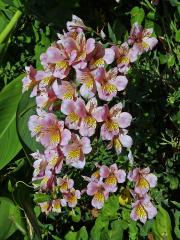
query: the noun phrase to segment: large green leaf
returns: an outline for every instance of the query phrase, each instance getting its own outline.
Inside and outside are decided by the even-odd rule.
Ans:
[[[85,226],[84,226],[77,232],[73,232],[71,231],[66,234],[65,239],[66,240],[88,240],[88,234]]]
[[[158,208],[158,213],[155,220],[154,221],[152,227],[153,237],[154,235],[155,240],[164,240],[162,239],[172,240],[171,232],[172,230],[170,217],[167,211],[159,205]]]
[[[6,86],[3,89],[0,93],[0,169],[1,169],[11,161],[21,149],[21,145],[19,141],[16,129],[16,112],[19,100],[20,100],[21,94],[21,82],[23,75],[20,75],[20,76],[11,82]]]
[[[17,125],[18,133],[23,145],[27,146],[31,151],[42,150],[44,150],[43,149],[42,145],[38,144],[35,140],[35,138],[32,138],[30,134],[30,132],[28,128],[28,121],[31,115],[36,114],[36,104],[34,98],[30,98],[30,92],[25,92],[22,96],[18,106],[17,115]]]
[[[17,230],[20,230],[24,235],[26,232],[26,231],[24,227],[24,222],[23,224],[19,208],[16,206],[14,204],[11,200],[5,197],[0,197],[0,239],[3,240],[7,239],[9,237]]]

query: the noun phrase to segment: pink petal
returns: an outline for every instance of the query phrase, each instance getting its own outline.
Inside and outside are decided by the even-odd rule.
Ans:
[[[95,108],[92,112],[92,116],[96,119],[97,122],[102,122],[107,118],[108,114],[108,107],[104,106],[103,107],[99,107]]]
[[[86,47],[86,53],[88,54],[92,52],[94,50],[95,46],[95,39],[91,38],[89,38],[88,40],[87,38]]]
[[[60,143],[62,146],[67,145],[71,138],[71,133],[68,129],[64,129],[61,134],[61,143]]]
[[[87,154],[91,152],[92,150],[92,148],[90,144],[90,139],[86,137],[82,137],[81,142],[82,146],[82,150],[84,154]]]
[[[98,185],[99,187],[98,183],[92,182],[90,182],[87,186],[87,195],[92,196],[98,191]]]
[[[75,108],[75,104],[73,100],[64,100],[61,105],[61,109],[62,113],[65,113],[63,114],[68,115],[70,113],[74,112]]]
[[[121,91],[125,89],[127,85],[128,81],[126,77],[124,76],[117,76],[115,80],[113,82],[117,88],[118,91]]]
[[[132,146],[133,142],[132,138],[128,135],[126,135],[120,134],[119,137],[120,141],[124,147],[129,148]]]
[[[114,49],[108,48],[105,49],[105,54],[103,58],[107,64],[111,64],[114,60],[115,56],[115,52],[112,50]]]
[[[109,168],[106,166],[104,165],[100,167],[100,176],[104,178],[107,178],[109,176],[110,172]]]
[[[144,176],[147,181],[148,181],[151,188],[155,187],[157,184],[157,178],[154,174],[150,173],[151,174],[146,174],[148,175]]]
[[[126,127],[130,126],[132,119],[132,118],[131,114],[130,114],[126,112],[122,112],[118,118],[117,121],[120,127],[123,128],[128,128]]]
[[[125,182],[126,176],[126,174],[124,170],[118,170],[118,171],[114,173],[117,179],[118,183],[122,183]]]

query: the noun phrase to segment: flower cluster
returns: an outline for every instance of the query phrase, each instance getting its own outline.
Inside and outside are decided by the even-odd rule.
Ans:
[[[98,134],[99,127],[101,140],[107,141],[107,149],[114,148],[117,154],[121,153],[123,147],[129,150],[133,143],[132,139],[128,134],[128,128],[131,124],[132,118],[131,114],[123,110],[124,105],[120,102],[110,107],[108,104],[117,96],[118,92],[122,92],[126,87],[128,83],[127,75],[132,63],[136,61],[140,55],[152,49],[157,44],[157,39],[152,36],[152,29],[144,29],[136,23],[132,28],[130,35],[126,42],[118,46],[114,44],[104,45],[101,41],[97,42],[94,38],[87,38],[83,30],[90,30],[78,16],[73,15],[72,21],[67,22],[67,31],[57,35],[59,39],[50,46],[45,53],[41,54],[40,59],[44,70],[38,71],[31,66],[26,68],[26,76],[23,80],[23,92],[31,89],[30,97],[35,97],[37,108],[37,114],[31,116],[28,122],[28,126],[32,136],[44,147],[44,153],[35,152],[31,155],[35,158],[34,166],[33,183],[37,190],[42,193],[51,193],[52,200],[39,204],[45,213],[52,211],[60,211],[60,206],[64,206],[67,202],[70,207],[75,207],[80,196],[79,190],[74,190],[72,182],[66,175],[63,179],[59,179],[59,175],[62,171],[64,165],[70,166],[81,169],[86,165],[85,156],[92,151],[91,142],[92,135]],[[93,196],[92,205],[99,209],[103,206],[104,201],[108,198],[109,193],[117,191],[117,183],[124,183],[126,174],[124,170],[118,169],[117,165],[114,164],[109,167],[105,166],[99,166],[98,177],[94,177],[88,178],[87,194]],[[66,182],[66,191],[62,190],[62,186]],[[59,118],[57,113],[61,114],[62,118]],[[56,198],[61,194],[62,198]]]
[[[117,188],[117,183],[121,183],[125,182],[126,174],[124,170],[118,168],[116,164],[114,164],[109,167],[108,167],[104,165],[101,166],[97,164],[96,165],[99,169],[90,176],[92,177],[84,177],[85,180],[89,182],[87,186],[87,190],[86,191],[88,196],[93,196],[92,202],[92,206],[100,210],[103,206],[106,199],[107,200],[109,196],[109,193],[113,193],[117,191],[118,187]]]
[[[150,171],[149,167],[143,169],[137,168],[129,172],[128,177],[130,181],[134,182],[135,186],[134,190],[132,194],[135,199],[135,201],[132,205],[132,207],[131,218],[136,221],[139,219],[142,223],[146,223],[147,219],[152,219],[157,214],[157,210],[156,209],[153,205],[150,200],[150,196],[148,195],[148,191],[156,186],[157,182],[157,178],[154,174],[150,173]]]

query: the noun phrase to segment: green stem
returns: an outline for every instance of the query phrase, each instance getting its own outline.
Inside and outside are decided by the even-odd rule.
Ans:
[[[12,18],[5,28],[0,34],[0,44],[4,42],[12,31],[16,25],[18,21],[22,14],[23,13],[19,10],[17,10]]]

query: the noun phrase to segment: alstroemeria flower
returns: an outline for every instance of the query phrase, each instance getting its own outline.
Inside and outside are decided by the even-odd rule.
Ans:
[[[109,167],[105,166],[106,165],[100,166],[99,165],[100,169],[100,176],[103,178],[105,178],[105,187],[106,191],[111,192],[116,192],[117,190],[117,183],[121,183],[125,182],[126,174],[124,170],[118,169],[117,165],[115,164],[114,164]]]
[[[104,67],[106,63],[107,64],[111,64],[114,61],[115,53],[113,49],[109,48],[103,48],[102,44],[98,43],[97,43],[95,48],[93,52],[88,56],[89,65],[90,69],[95,69],[99,67]]]
[[[128,127],[129,126],[130,126],[132,120],[132,116],[128,113],[126,112],[122,112],[122,103],[119,103],[115,105],[109,110],[109,109],[108,105],[104,105],[103,107],[97,107],[95,111],[93,112],[93,116],[97,121],[98,122],[104,122],[104,123],[101,127],[101,136],[103,140],[112,140],[114,136],[118,135],[120,130],[119,129],[119,128],[123,129]]]
[[[22,79],[23,87],[22,92],[23,94],[26,90],[27,91],[32,88],[33,89],[31,93],[30,97],[33,97],[37,95],[38,87],[38,85],[41,79],[41,77],[39,77],[39,72],[41,75],[41,71],[37,71],[32,67],[34,66],[26,66],[25,68],[26,72],[26,76]]]
[[[31,135],[32,137],[36,136],[36,141],[41,143],[41,144],[47,148],[53,148],[57,146],[59,144],[63,146],[64,145],[68,144],[68,142],[71,138],[71,134],[69,130],[68,129],[64,129],[64,122],[62,121],[58,121],[57,116],[52,113],[45,113],[47,112],[37,110],[37,111],[39,115],[32,115],[29,120],[28,123],[29,130],[31,131]]]
[[[136,168],[129,172],[128,177],[129,180],[135,182],[135,192],[141,194],[143,194],[149,191],[150,188],[154,188],[156,186],[157,182],[157,178],[154,174],[150,173],[150,171],[149,167],[143,169],[137,168]]]
[[[136,61],[139,53],[140,52],[135,49],[131,48],[130,49],[127,43],[125,41],[120,47],[116,46],[112,46],[112,50],[113,49],[115,53],[115,57],[117,65],[118,71],[125,74],[127,73],[130,67],[130,63],[132,63]]]
[[[54,180],[55,176],[51,170],[47,169],[46,168],[44,176],[39,180],[41,180],[39,185],[40,189],[44,191],[48,191],[52,189],[54,186]]]
[[[71,82],[65,81],[61,81],[61,85],[59,85],[57,81],[55,81],[52,87],[57,97],[58,98],[62,100],[75,100],[77,98],[77,94],[75,85],[70,83]]]
[[[87,30],[88,28],[89,27],[85,26],[84,22],[81,20],[83,19],[81,19],[75,15],[72,15],[72,20],[67,22],[66,24],[68,31],[74,31],[81,32],[83,30]]]
[[[81,198],[81,194],[79,190],[74,190],[76,189],[72,188],[68,191],[63,193],[64,200],[66,201],[69,207],[74,208],[77,204],[77,200]]]
[[[39,151],[32,153],[31,155],[35,160],[33,164],[34,170],[33,175],[33,179],[32,179],[33,181],[39,179],[40,179],[45,175],[45,171],[48,163],[44,155],[44,154],[39,153]]]
[[[90,139],[86,137],[82,137],[80,140],[80,137],[76,134],[72,134],[72,137],[70,143],[67,145],[62,147],[62,151],[66,158],[66,163],[76,168],[83,168],[85,165],[85,154],[87,154],[91,152],[92,148],[90,144]]]
[[[52,207],[51,211],[54,212],[60,213],[61,211],[61,209],[62,207],[67,205],[65,200],[63,199],[56,199],[52,201]]]
[[[37,204],[40,206],[41,210],[41,212],[43,212],[47,215],[50,211],[51,213],[51,203],[49,202],[42,202]]]
[[[153,29],[143,29],[138,23],[134,23],[134,24],[131,30],[129,40],[128,38],[128,43],[132,45],[134,50],[132,51],[138,51],[139,53],[139,55],[143,53],[153,49],[156,45],[158,41],[155,37],[151,37],[152,33],[153,33]]]
[[[62,193],[67,191],[72,188],[73,188],[74,184],[74,182],[71,178],[70,180],[66,175],[62,178],[57,178],[57,185],[60,190]]]
[[[49,88],[45,88],[41,90],[40,95],[39,93],[36,97],[36,103],[38,108],[48,108],[50,110],[52,109],[53,105],[57,100],[57,98],[52,88],[50,86]]]
[[[89,183],[88,182],[87,189],[87,195],[92,196],[93,196],[93,198],[91,202],[92,206],[98,209],[101,209],[103,207],[105,200],[107,200],[109,196],[109,192],[107,191],[103,182],[101,181],[97,182],[93,181]]]
[[[121,129],[120,133],[116,136],[114,136],[106,148],[111,149],[113,146],[117,154],[120,154],[122,151],[122,147],[129,148],[132,146],[133,142],[132,138],[128,135],[127,136],[128,131],[125,129]]]
[[[69,57],[69,63],[76,69],[83,69],[85,68],[87,64],[86,59],[88,55],[92,53],[95,47],[95,39],[91,38],[90,38],[86,40],[85,35],[83,32],[81,32],[77,34],[76,38],[72,37],[65,36],[61,39],[58,42],[59,45],[62,45]]]
[[[104,68],[100,67],[95,72],[95,76],[97,89],[99,98],[106,101],[110,101],[116,96],[118,91],[121,91],[125,89],[128,82],[127,78],[124,76],[118,76],[118,70],[117,68],[113,68],[106,72]]]
[[[63,163],[64,156],[63,156],[62,152],[61,152],[56,149],[46,149],[44,153],[46,159],[48,163],[46,168],[48,169],[52,169],[55,173],[55,174],[59,174],[61,171]]]
[[[132,204],[132,208],[133,208],[130,215],[131,218],[136,221],[139,220],[143,223],[144,223],[148,220],[146,219],[152,219],[156,216],[157,212],[157,210],[153,205],[150,200],[150,199],[149,195],[145,194],[145,195],[138,196],[137,200]]]
[[[94,97],[94,96],[96,93],[96,84],[94,75],[95,73],[94,71],[90,71],[87,67],[86,69],[80,70],[76,70],[76,79],[83,85],[80,88],[80,93],[82,97],[86,98],[90,98]]]
[[[91,136],[95,133],[96,125],[96,120],[93,116],[93,111],[96,109],[97,105],[97,100],[94,98],[90,99],[86,105],[85,104],[84,100],[80,98],[79,98],[75,101],[69,100],[63,102],[61,106],[61,111],[65,114],[67,115],[65,122],[66,126],[71,129],[79,129],[80,134],[83,136]]]
[[[66,52],[63,46],[59,44],[58,47],[54,46],[49,47],[46,52],[46,53],[41,54],[40,59],[41,59],[41,63],[45,69],[51,69],[52,73],[53,71],[53,76],[58,78],[63,79],[69,74],[70,70],[69,56]]]

